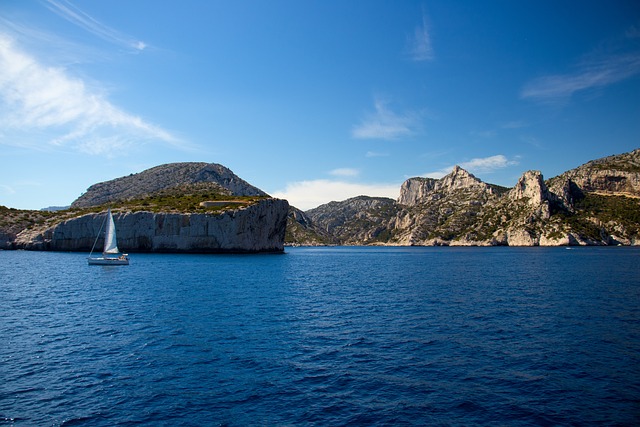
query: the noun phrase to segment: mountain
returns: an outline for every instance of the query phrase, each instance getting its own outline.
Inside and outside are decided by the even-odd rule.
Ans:
[[[213,191],[230,196],[268,196],[265,192],[251,185],[237,176],[229,169],[219,164],[211,163],[187,162],[185,163],[174,163],[157,166],[138,173],[108,181],[95,184],[89,187],[87,191],[72,203],[71,208],[82,208],[131,199],[139,198],[162,191],[183,186],[206,185]]]
[[[389,221],[397,212],[397,203],[392,199],[377,197],[360,196],[341,202],[333,202],[305,212],[318,233],[325,233],[326,238],[331,240],[335,244],[352,245],[363,244],[374,244],[388,241],[387,231],[389,227]]]
[[[90,251],[100,233],[105,212],[108,206],[114,212],[119,248],[126,252],[283,252],[289,206],[287,201],[273,198],[235,175],[232,171],[222,165],[202,163],[175,163],[155,167],[139,173],[93,185],[66,210],[56,211],[21,211],[0,206],[0,249],[15,249],[67,251]]]
[[[485,183],[458,166],[442,179],[410,178],[402,184],[398,201],[362,196],[339,202],[332,202],[304,213],[306,222],[294,225],[299,228],[304,227],[308,234],[323,233],[323,240],[332,244],[369,245],[497,245],[528,246],[640,244],[640,150],[595,160],[546,181],[539,171],[526,171],[512,189]],[[291,240],[289,235],[287,244],[317,244],[317,241]]]

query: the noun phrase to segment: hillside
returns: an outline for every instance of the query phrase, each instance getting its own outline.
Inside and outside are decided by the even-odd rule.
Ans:
[[[341,202],[333,202],[305,212],[318,233],[323,233],[331,239],[333,243],[346,245],[369,244],[374,244],[388,241],[389,220],[397,213],[397,205],[395,201],[387,198],[361,196]]]
[[[192,186],[197,184],[201,188],[205,188],[211,192],[227,196],[268,196],[266,193],[244,181],[227,168],[221,165],[213,163],[197,163],[174,163],[162,165],[131,175],[92,185],[88,190],[72,203],[71,208],[82,208],[101,205],[108,203],[124,201],[130,199],[140,199],[161,191],[169,191],[173,189],[178,189],[182,186]]]
[[[484,183],[457,165],[450,174],[438,180],[427,178],[410,178],[401,186],[399,200],[371,198],[363,196],[339,202],[333,202],[305,212],[307,221],[292,226],[305,228],[307,234],[324,233],[324,240],[333,244],[438,245],[513,245],[517,246],[554,245],[622,245],[640,244],[640,149],[627,153],[594,160],[546,181],[539,171],[526,171],[512,189]],[[317,240],[288,240],[287,244],[317,244]]]

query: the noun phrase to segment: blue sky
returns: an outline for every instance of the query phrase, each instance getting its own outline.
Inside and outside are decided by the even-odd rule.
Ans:
[[[416,176],[442,177],[457,163],[486,182],[512,187],[524,170],[540,170],[547,179],[592,159],[640,148],[640,1],[625,1],[408,1],[351,0],[347,1],[289,1],[0,0],[0,205],[24,209],[69,204],[92,184],[141,171],[163,163],[197,161],[221,163],[252,184],[303,209],[363,194],[396,198],[403,180]]]

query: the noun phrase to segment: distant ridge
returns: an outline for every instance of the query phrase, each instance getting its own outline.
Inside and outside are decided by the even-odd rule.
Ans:
[[[196,184],[209,183],[223,194],[234,196],[268,196],[265,192],[251,185],[236,175],[229,169],[219,164],[200,162],[184,162],[160,165],[135,174],[95,184],[89,187],[86,192],[72,203],[71,208],[81,208],[100,205],[107,203],[129,199],[138,198],[164,190],[190,184]]]

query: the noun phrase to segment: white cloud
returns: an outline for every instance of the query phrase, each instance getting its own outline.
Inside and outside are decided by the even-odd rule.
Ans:
[[[546,102],[563,102],[569,99],[574,93],[594,88],[605,87],[640,73],[640,52],[631,52],[623,54],[601,56],[595,55],[588,58],[577,66],[577,70],[573,73],[544,76],[528,82],[521,91],[521,97]]]
[[[354,183],[321,179],[288,183],[285,189],[271,193],[275,197],[288,200],[291,205],[302,210],[308,210],[333,201],[342,201],[354,197],[365,195],[375,197],[382,197],[397,198],[399,194],[400,184],[374,184]]]
[[[0,125],[6,130],[17,132],[46,130],[57,134],[48,142],[53,145],[71,145],[77,149],[95,154],[108,152],[115,148],[129,145],[142,140],[158,140],[174,144],[181,143],[168,132],[143,120],[139,117],[131,115],[119,109],[106,100],[105,95],[98,89],[89,88],[83,80],[72,76],[64,69],[44,65],[19,49],[11,38],[0,33]],[[4,136],[0,142],[8,138]]]
[[[514,160],[510,160],[503,155],[495,155],[490,157],[482,158],[475,158],[469,161],[460,163],[460,167],[461,167],[467,170],[477,172],[490,172],[499,169],[518,164],[518,162]]]
[[[352,177],[359,175],[359,171],[357,169],[349,168],[340,168],[329,171],[329,174],[333,176]]]
[[[148,45],[141,41],[120,32],[98,21],[72,4],[65,0],[46,0],[50,6],[48,7],[60,16],[72,23],[101,38],[107,41],[135,51],[143,51]]]
[[[363,121],[352,129],[352,137],[359,139],[374,139],[393,140],[414,134],[419,126],[420,115],[414,112],[406,112],[398,114],[390,110],[387,106],[387,102],[380,99],[375,99],[374,103],[375,113],[368,114]]]
[[[421,25],[415,28],[414,32],[408,43],[408,53],[410,58],[415,61],[428,61],[434,59],[434,54],[427,22],[427,18],[425,14],[423,14]]]
[[[458,164],[460,167],[474,174],[481,173],[490,173],[496,170],[503,169],[510,166],[516,165],[520,162],[514,159],[510,160],[504,155],[495,155],[484,158],[476,158]],[[435,171],[424,174],[425,177],[434,178],[438,179],[450,173],[455,165],[451,165],[437,171]]]

